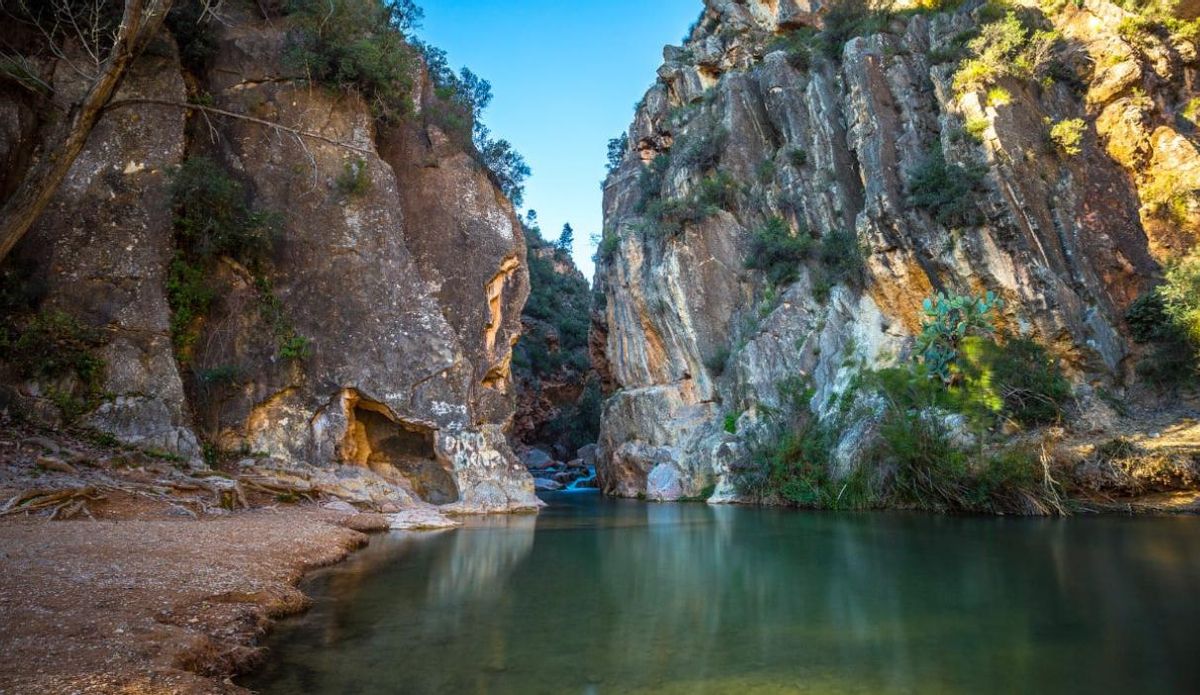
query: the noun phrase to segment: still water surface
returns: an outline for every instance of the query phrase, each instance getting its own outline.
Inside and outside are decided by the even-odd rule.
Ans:
[[[1086,518],[1035,520],[890,514],[838,514],[613,500],[593,494],[554,494],[540,516],[472,520],[466,528],[446,532],[379,536],[349,561],[318,573],[302,587],[317,600],[309,614],[282,623],[272,638],[269,666],[245,684],[267,694],[482,693],[737,693],[1200,693],[1200,518]]]

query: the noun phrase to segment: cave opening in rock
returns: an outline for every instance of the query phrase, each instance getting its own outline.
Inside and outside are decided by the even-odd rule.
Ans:
[[[433,429],[419,425],[394,421],[384,408],[364,401],[353,404],[348,435],[352,445],[349,449],[355,464],[369,468],[386,479],[409,488],[424,501],[434,504],[446,504],[459,500],[459,491],[453,477],[436,455]]]

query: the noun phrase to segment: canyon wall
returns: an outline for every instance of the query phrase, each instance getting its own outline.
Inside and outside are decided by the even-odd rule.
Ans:
[[[1054,74],[1031,79],[1001,78],[993,89],[955,89],[954,78],[967,42],[997,7],[969,1],[952,10],[896,12],[882,25],[843,40],[817,34],[831,8],[774,0],[709,0],[683,46],[667,46],[657,80],[637,107],[623,157],[605,181],[605,231],[596,278],[606,304],[593,336],[604,344],[599,360],[615,391],[604,407],[599,475],[608,493],[663,499],[700,496],[719,502],[740,498],[729,474],[765,434],[765,420],[788,405],[784,385],[795,379],[811,391],[810,410],[821,419],[843,412],[858,374],[908,360],[923,320],[922,301],[937,291],[977,296],[992,292],[1005,301],[999,321],[1005,329],[1047,345],[1069,375],[1074,393],[1073,427],[1095,433],[1118,428],[1122,420],[1112,401],[1155,403],[1157,396],[1140,384],[1134,367],[1145,348],[1132,341],[1124,316],[1131,303],[1156,283],[1164,263],[1184,255],[1195,241],[1196,209],[1188,194],[1164,195],[1162,190],[1193,192],[1200,183],[1200,153],[1191,111],[1198,77],[1196,44],[1164,33],[1136,42],[1122,24],[1133,16],[1104,0],[1021,8],[1060,33],[1050,57]],[[822,249],[779,284],[755,267],[754,232],[774,222]],[[950,178],[971,172],[967,215],[937,214],[914,198],[934,160]],[[834,477],[849,475],[870,422],[846,422],[833,449]],[[1082,126],[1077,147],[1057,148],[1049,134],[1052,125],[1077,119]],[[825,39],[827,50],[797,50],[792,37]],[[839,271],[840,256],[862,254],[860,267]],[[1163,204],[1175,204],[1175,215],[1162,215]]]
[[[4,401],[8,410],[56,427],[74,423],[106,436],[196,465],[230,456],[266,475],[296,477],[353,502],[384,508],[425,501],[468,513],[536,508],[531,477],[509,449],[505,434],[515,411],[510,362],[529,285],[522,228],[509,201],[469,150],[423,113],[439,104],[427,74],[417,68],[410,116],[389,122],[378,119],[356,92],[312,85],[284,59],[289,28],[286,18],[263,19],[252,3],[225,3],[213,30],[214,47],[201,67],[181,64],[179,47],[165,29],[138,58],[46,214],[6,262],[6,280],[22,283],[26,315],[61,317],[89,332],[89,353],[100,359],[104,382],[67,417],[63,394],[80,393],[79,373],[38,377],[5,364]],[[179,246],[171,190],[179,166],[200,156],[214,163],[246,192],[250,208],[270,215],[274,229],[264,260],[253,268],[226,256],[204,272],[211,299],[205,314],[187,321],[188,342],[180,347],[178,317],[169,301]],[[0,160],[11,162],[2,190],[10,190],[53,121],[16,89],[0,93]],[[65,61],[44,60],[58,102],[67,103],[79,81]]]

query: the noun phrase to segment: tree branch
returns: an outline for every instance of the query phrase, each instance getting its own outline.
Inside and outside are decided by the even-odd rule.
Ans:
[[[218,108],[187,102],[148,98],[134,98],[115,101],[106,106],[105,110],[126,106],[140,104],[146,104],[166,106],[187,109],[253,123],[282,132],[296,136],[320,141],[362,154],[371,155],[375,154],[372,150],[358,146],[317,133],[287,126],[274,122]]]
[[[0,209],[0,260],[4,259],[44,211],[83,149],[104,108],[110,101],[132,61],[149,37],[158,31],[174,0],[125,0],[123,15],[112,47],[99,72],[84,98],[74,107],[70,125],[61,141],[46,149],[44,157],[33,165],[21,184]]]

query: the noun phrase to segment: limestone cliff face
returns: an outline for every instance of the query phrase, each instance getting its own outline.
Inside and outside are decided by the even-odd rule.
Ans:
[[[100,404],[82,417],[84,423],[127,442],[199,460],[202,440],[228,453],[252,452],[262,469],[310,478],[360,502],[392,504],[421,500],[475,512],[535,507],[532,479],[510,451],[504,435],[514,410],[510,362],[528,289],[523,232],[511,205],[472,156],[420,115],[435,97],[425,77],[416,81],[413,117],[382,128],[359,97],[307,84],[283,65],[287,22],[261,20],[248,4],[230,3],[217,29],[215,57],[201,75],[181,69],[172,38],[164,33],[124,82],[121,95],[182,102],[191,97],[218,108],[320,136],[301,137],[254,122],[137,102],[109,110],[47,215],[11,259],[45,282],[39,308],[62,307],[102,332],[107,381]],[[253,207],[280,214],[280,231],[259,276],[225,258],[209,280],[217,299],[202,322],[187,365],[180,367],[172,347],[164,279],[175,248],[169,182],[172,169],[196,154],[218,161],[252,193]],[[309,341],[304,359],[280,358],[271,321],[281,314]],[[48,411],[43,384],[19,383],[8,389],[17,408]],[[351,195],[337,184],[338,177],[359,166],[367,179]],[[1,154],[11,160],[33,129],[12,137],[9,128]],[[21,123],[17,106],[5,106],[6,126]],[[264,311],[264,281],[279,305]]]
[[[605,182],[606,241],[596,276],[607,302],[599,337],[617,390],[604,408],[600,478],[608,492],[664,499],[695,495],[715,484],[714,501],[734,498],[727,467],[744,456],[764,410],[782,407],[778,384],[793,376],[812,380],[814,411],[828,414],[857,371],[893,364],[910,353],[923,299],[938,290],[977,294],[990,289],[1005,299],[1004,325],[1049,344],[1070,370],[1085,427],[1105,427],[1115,415],[1096,395],[1098,387],[1136,396],[1135,355],[1122,315],[1134,299],[1152,285],[1163,261],[1184,253],[1194,240],[1195,209],[1186,209],[1184,220],[1164,221],[1153,213],[1154,186],[1168,178],[1194,191],[1200,158],[1192,128],[1178,116],[1196,94],[1197,56],[1191,43],[1166,40],[1147,48],[1130,46],[1117,30],[1126,13],[1104,0],[1071,3],[1046,17],[1063,35],[1057,58],[1069,74],[1052,81],[1005,80],[1006,100],[951,87],[955,65],[941,56],[959,35],[979,25],[980,4],[969,2],[954,12],[900,16],[884,32],[851,38],[830,58],[815,53],[805,66],[771,43],[798,26],[820,26],[821,7],[771,0],[707,0],[704,14],[684,47],[666,47],[664,64],[635,114],[625,158]],[[808,263],[776,293],[760,272],[745,267],[753,230],[776,216],[818,238],[840,231],[852,231],[864,247],[865,278],[828,282]],[[983,172],[976,192],[979,218],[966,225],[942,223],[911,199],[915,173],[939,147],[946,161]],[[660,175],[663,200],[692,200],[715,170],[734,182],[721,209],[685,220],[676,234],[649,226],[644,203],[647,176]],[[1077,118],[1086,122],[1079,154],[1065,155],[1048,145],[1048,123]],[[737,418],[737,435],[725,431],[724,417]],[[853,427],[838,450],[853,450]]]

